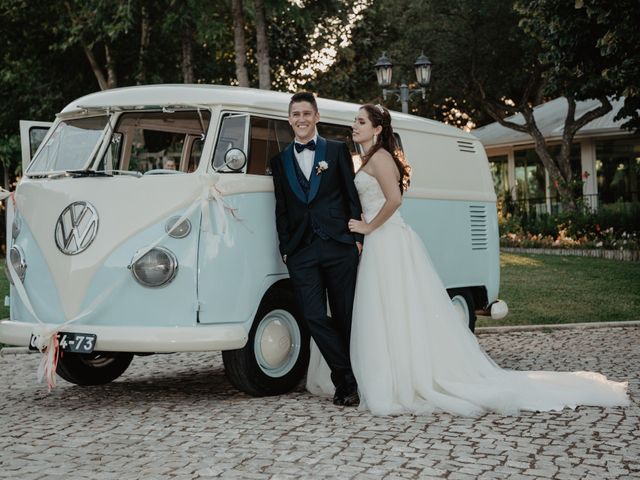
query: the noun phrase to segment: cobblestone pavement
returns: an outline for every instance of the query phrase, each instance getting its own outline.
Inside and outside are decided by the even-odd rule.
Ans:
[[[479,341],[500,366],[517,369],[597,370],[616,380],[629,380],[633,404],[627,409],[582,407],[557,413],[524,413],[514,418],[488,414],[476,419],[454,417],[450,415],[377,417],[356,410],[334,407],[330,401],[309,395],[301,388],[288,395],[271,398],[252,398],[234,390],[225,378],[220,354],[179,354],[136,357],[130,369],[116,382],[102,387],[77,387],[61,380],[51,395],[34,378],[40,355],[4,355],[0,360],[0,478],[39,479],[203,479],[217,476],[243,478],[445,478],[454,479],[499,478],[522,479],[547,478],[569,479],[640,478],[640,384],[640,327],[480,333]]]

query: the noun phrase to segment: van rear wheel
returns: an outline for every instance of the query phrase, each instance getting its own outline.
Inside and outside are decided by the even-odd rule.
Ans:
[[[254,319],[247,344],[241,349],[222,352],[226,375],[232,384],[240,390],[254,396],[269,396],[282,394],[290,391],[298,385],[305,373],[309,362],[309,334],[303,322],[292,293],[283,289],[272,289],[263,299]]]
[[[459,315],[462,322],[473,332],[475,331],[475,326],[476,320],[474,298],[471,290],[466,288],[462,288],[458,289],[454,289],[448,290],[449,296],[456,311]]]
[[[123,352],[94,352],[90,354],[83,354],[67,352],[61,352],[58,361],[56,372],[61,378],[71,383],[82,386],[99,385],[109,383],[117,378],[125,372],[132,360],[134,354]]]

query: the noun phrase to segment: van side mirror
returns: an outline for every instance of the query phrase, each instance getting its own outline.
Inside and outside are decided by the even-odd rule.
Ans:
[[[247,162],[246,154],[240,149],[236,148],[231,148],[225,153],[224,160],[224,165],[230,170],[234,172],[239,172],[243,170]]]

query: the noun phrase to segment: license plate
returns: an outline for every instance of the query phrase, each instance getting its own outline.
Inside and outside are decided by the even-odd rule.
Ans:
[[[61,351],[78,353],[92,353],[97,339],[95,334],[65,332],[59,332],[58,337],[60,349]],[[32,350],[38,350],[36,346],[36,337],[33,333],[30,338],[29,349]]]

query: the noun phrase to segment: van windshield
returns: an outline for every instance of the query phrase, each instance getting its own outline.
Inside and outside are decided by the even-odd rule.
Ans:
[[[188,172],[194,172],[199,164],[206,132],[210,121],[210,111],[179,111],[145,112],[126,112],[120,116],[112,137],[110,147],[95,168],[100,171],[132,171],[147,174]]]
[[[91,155],[107,124],[109,117],[104,115],[94,117],[65,120],[60,122],[32,161],[27,171],[28,174],[46,173],[62,171],[83,169],[88,163]]]

